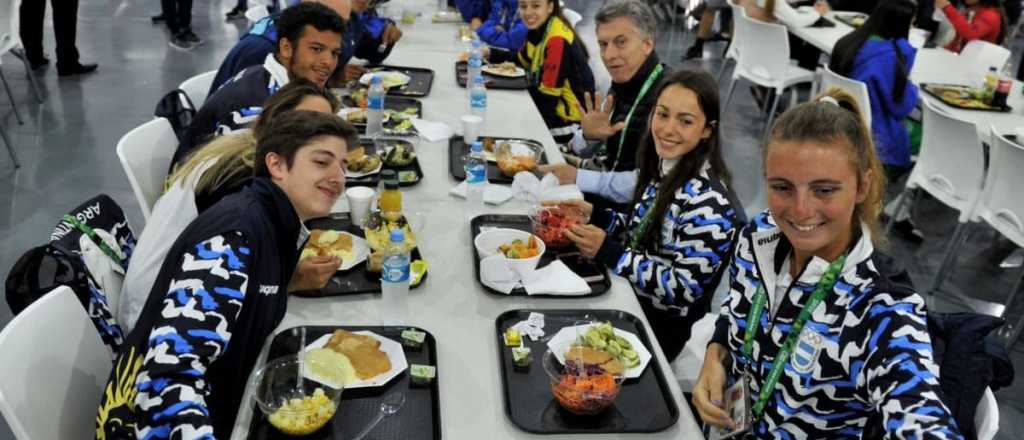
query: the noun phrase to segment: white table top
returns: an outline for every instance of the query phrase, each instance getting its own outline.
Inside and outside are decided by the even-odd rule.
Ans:
[[[438,372],[443,439],[512,438],[540,438],[516,428],[505,415],[500,374],[496,361],[495,318],[504,311],[522,308],[539,309],[573,308],[622,310],[640,317],[653,341],[653,335],[627,280],[613,276],[611,291],[596,297],[584,299],[564,299],[516,297],[498,297],[484,292],[475,279],[468,216],[463,200],[448,196],[448,190],[457,183],[448,173],[447,142],[430,143],[420,140],[416,148],[425,177],[420,184],[403,190],[404,210],[424,214],[427,222],[419,236],[420,250],[430,265],[429,274],[423,285],[409,294],[409,324],[424,328],[435,336],[438,342]],[[429,17],[421,17],[421,21],[407,29],[405,36],[386,61],[391,64],[431,68],[436,74],[431,93],[423,100],[424,118],[446,122],[454,127],[467,105],[466,92],[455,83],[454,72],[455,24],[428,24]],[[314,299],[290,297],[287,314],[277,331],[303,325],[379,325],[379,294]],[[537,110],[526,91],[489,91],[486,134],[533,138],[544,142],[549,158],[560,162],[561,157]],[[616,434],[589,436],[610,439],[666,439],[699,438],[699,429],[658,346],[652,349],[665,374],[680,415],[677,423],[664,432],[653,434]],[[237,418],[232,438],[244,439],[252,417],[251,395],[247,392]],[[525,213],[525,204],[513,201],[499,207],[488,207],[488,213]],[[270,338],[263,348],[258,364],[267,356]],[[580,436],[544,436],[551,439],[576,439]]]
[[[853,14],[852,12],[834,11],[830,11],[825,15],[836,25],[833,27],[789,27],[787,31],[814,46],[826,54],[830,54],[838,40],[850,32],[854,30],[854,28],[840,21],[835,18],[837,14]]]

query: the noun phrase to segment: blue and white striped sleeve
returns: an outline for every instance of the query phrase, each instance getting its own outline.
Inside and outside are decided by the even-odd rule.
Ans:
[[[161,309],[149,335],[148,348],[135,383],[138,394],[135,401],[137,439],[213,439],[213,430],[206,402],[209,391],[204,375],[212,363],[226,350],[236,321],[241,311],[248,281],[248,272],[251,256],[247,241],[241,233],[235,232],[213,237],[191,247],[181,258],[178,272],[172,278]]]

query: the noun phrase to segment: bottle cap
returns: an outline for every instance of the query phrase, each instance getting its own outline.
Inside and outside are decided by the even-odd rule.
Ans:
[[[382,79],[379,75],[375,74],[371,77],[371,84],[381,84],[382,80]]]
[[[477,142],[473,142],[471,146],[471,151],[474,152],[482,152],[483,150],[482,143],[478,141]]]
[[[396,171],[392,169],[386,169],[381,172],[381,179],[386,189],[398,189],[399,185]]]
[[[404,233],[402,229],[393,229],[390,233],[390,241],[393,243],[400,243],[404,241]]]

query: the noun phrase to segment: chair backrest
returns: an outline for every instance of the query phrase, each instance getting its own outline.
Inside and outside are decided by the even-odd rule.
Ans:
[[[991,67],[995,67],[997,71],[1001,70],[1011,55],[1011,51],[1004,47],[981,40],[972,40],[961,50],[960,55],[966,66],[971,66],[974,71],[972,76],[978,78],[982,77],[988,72]]]
[[[20,27],[20,12],[19,12],[21,0],[0,0],[0,55],[4,54],[12,48],[20,47],[21,43],[19,31]]]
[[[583,18],[581,14],[571,9],[567,8],[563,8],[562,12],[565,18],[569,20],[569,23],[574,29]]]
[[[169,121],[164,118],[156,118],[130,131],[121,138],[116,147],[117,154],[145,218],[148,221],[153,205],[162,193],[167,172],[178,144],[178,140]]]
[[[870,97],[865,83],[842,76],[832,71],[826,64],[822,70],[821,91],[824,91],[831,87],[837,87],[844,90],[853,95],[861,109],[866,123],[869,130],[871,129],[871,115]]]
[[[923,188],[943,203],[960,211],[960,223],[965,222],[970,215],[981,191],[984,176],[983,149],[974,124],[953,117],[936,108],[930,99],[926,98],[923,101],[923,128],[921,150],[916,164],[907,182],[909,188],[918,187]]]
[[[732,31],[732,39],[726,54],[726,58],[737,59],[740,49],[740,38],[737,36],[742,32],[738,23],[739,17],[746,17],[746,9],[737,1],[727,1],[732,11],[734,23]]]
[[[182,82],[178,88],[186,93],[191,101],[196,110],[202,107],[210,88],[217,73],[217,70],[212,70],[207,72],[196,75]]]
[[[1024,188],[1024,176],[1021,172],[1024,168],[1024,147],[1007,139],[1005,135],[997,133],[993,126],[991,132],[992,143],[990,164],[981,195],[979,196],[978,205],[975,209],[975,217],[983,220],[1007,238],[1019,246],[1024,247],[1024,197],[1021,197],[1021,188]],[[1017,141],[1024,142],[1024,138]]]
[[[111,365],[110,356],[82,306],[69,287],[63,286],[55,289],[14,317],[0,333],[0,411],[18,440],[82,438],[85,434],[93,431],[103,387],[107,380]]]
[[[786,76],[789,64],[790,50],[787,31],[783,25],[761,22],[750,18],[745,15],[741,15],[736,18],[737,37],[741,48],[737,58],[737,66],[734,77],[740,73],[759,79],[763,84],[781,82]]]
[[[251,25],[265,17],[269,15],[269,11],[266,5],[257,5],[252,7],[251,7],[245,12],[245,16]]]
[[[999,412],[998,403],[990,387],[986,389],[977,407],[974,421],[978,440],[992,440],[998,432],[1000,416]]]

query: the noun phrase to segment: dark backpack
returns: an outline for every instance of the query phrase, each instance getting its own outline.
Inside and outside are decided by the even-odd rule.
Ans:
[[[159,100],[154,112],[154,116],[166,118],[172,126],[179,140],[183,139],[189,126],[197,111],[197,109],[194,104],[185,92],[179,89],[175,89],[165,95]]]
[[[126,270],[136,239],[121,208],[107,195],[99,195],[87,201],[70,212],[55,227],[49,238],[49,243],[31,249],[19,258],[9,273],[5,283],[7,302],[13,314],[19,313],[32,303],[58,286],[67,285],[72,289],[96,327],[103,341],[116,353],[123,341],[124,335],[109,307],[107,293],[102,290],[96,276],[102,275],[90,273],[80,245],[83,235],[100,248],[106,246],[115,257],[114,261],[122,270]],[[99,238],[101,234],[110,237],[116,242],[116,249]],[[92,231],[86,235],[85,230]]]

